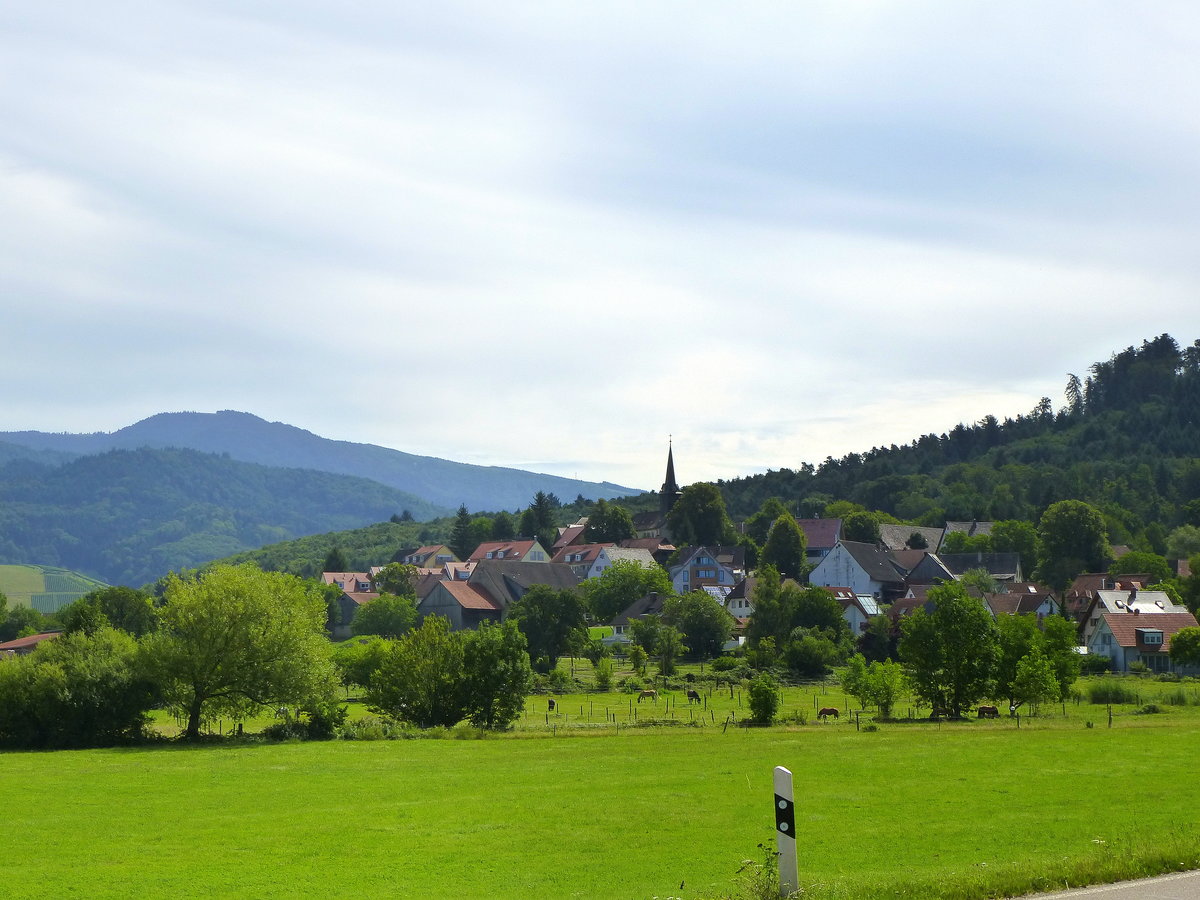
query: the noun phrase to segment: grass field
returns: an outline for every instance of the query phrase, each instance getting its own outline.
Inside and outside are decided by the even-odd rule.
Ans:
[[[795,774],[802,881],[808,898],[981,897],[1200,864],[1200,780],[1194,776],[1200,737],[1200,705],[1170,706],[1158,715],[1133,715],[1133,707],[1116,707],[1111,730],[1104,705],[1067,706],[1067,718],[949,724],[881,724],[878,731],[859,731],[849,722],[764,729],[664,726],[638,727],[563,722],[547,729],[545,697],[536,697],[516,734],[483,739],[256,744],[0,755],[0,796],[6,848],[5,891],[8,896],[346,896],[587,898],[710,897],[725,895],[742,860],[773,839],[771,771],[786,764]],[[560,708],[574,719],[576,697],[564,697]],[[1147,681],[1146,692],[1182,687]],[[790,700],[796,709],[811,701],[799,693]]]
[[[0,565],[0,589],[8,598],[11,605],[31,606],[42,613],[52,613],[88,593],[107,586],[102,582],[67,569],[48,566],[26,565]]]

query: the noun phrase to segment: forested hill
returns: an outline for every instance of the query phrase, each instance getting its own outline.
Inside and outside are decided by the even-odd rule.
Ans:
[[[27,448],[77,455],[122,449],[182,447],[209,453],[224,453],[237,460],[265,465],[308,469],[367,478],[422,498],[433,505],[453,509],[464,503],[471,510],[516,510],[524,507],[539,490],[562,497],[612,498],[632,493],[633,489],[609,483],[596,483],[502,467],[482,466],[411,454],[375,445],[328,439],[291,425],[267,421],[247,413],[227,410],[215,413],[161,413],[111,433],[81,434],[58,434],[32,431],[0,433],[0,441]]]
[[[802,517],[820,514],[830,500],[848,500],[917,524],[939,525],[949,520],[1037,519],[1048,504],[1063,499],[1082,499],[1098,507],[1106,514],[1113,543],[1143,543],[1161,553],[1162,535],[1181,523],[1200,525],[1200,340],[1182,349],[1170,335],[1162,335],[1093,365],[1083,377],[1069,376],[1060,408],[1044,397],[1029,414],[999,421],[990,415],[974,425],[960,425],[944,435],[927,434],[907,445],[878,448],[794,470],[785,469],[718,483],[733,518],[751,516],[768,497],[784,498]]]
[[[114,584],[142,585],[178,568],[196,566],[216,558],[303,535],[354,528],[409,512],[416,518],[429,518],[446,512],[414,496],[365,479],[308,470],[266,467],[190,450],[139,449],[85,456],[55,467],[20,458],[0,466],[0,563],[35,563],[75,569]]]

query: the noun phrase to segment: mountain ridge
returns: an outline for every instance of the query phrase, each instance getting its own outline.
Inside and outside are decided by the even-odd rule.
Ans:
[[[0,442],[45,453],[86,455],[121,449],[181,447],[207,453],[228,454],[231,458],[260,465],[305,469],[366,478],[419,497],[438,507],[456,508],[461,504],[472,510],[516,510],[525,507],[539,489],[570,500],[579,493],[591,499],[611,499],[641,492],[637,489],[606,482],[590,482],[512,468],[461,463],[437,457],[421,456],[372,444],[325,438],[294,425],[268,421],[245,411],[223,410],[213,413],[164,411],[112,432],[82,434],[23,431],[0,433]]]

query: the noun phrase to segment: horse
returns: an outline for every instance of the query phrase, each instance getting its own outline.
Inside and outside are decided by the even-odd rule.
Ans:
[[[644,699],[649,699],[655,702],[657,701],[657,691],[653,689],[647,689],[641,691],[638,697],[639,704]]]
[[[818,719],[823,720],[830,716],[835,719],[839,719],[839,710],[836,708],[830,707],[820,708],[818,715]]]
[[[556,708],[556,701],[552,698],[548,698],[548,711],[554,712]]]
[[[978,707],[977,715],[979,719],[988,718],[999,718],[999,711],[997,707],[993,705],[982,705]]]
[[[688,689],[686,694],[689,704],[693,702],[698,704],[702,703],[701,697],[697,691],[693,689]]]

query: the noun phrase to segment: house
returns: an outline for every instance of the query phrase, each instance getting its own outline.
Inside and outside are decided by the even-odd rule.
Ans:
[[[997,553],[993,552],[977,552],[953,553],[939,552],[938,559],[958,578],[969,570],[982,569],[987,571],[994,581],[1002,583],[1015,583],[1024,581],[1019,554],[1014,552]]]
[[[371,572],[323,572],[321,578],[324,583],[338,587],[342,592],[338,599],[339,621],[332,629],[332,637],[336,640],[343,640],[351,636],[351,624],[359,608],[379,597]]]
[[[909,585],[917,584],[930,585],[949,582],[955,580],[955,576],[936,553],[919,549],[902,549],[889,552],[890,557],[905,571],[905,582]]]
[[[397,554],[398,559],[393,560],[401,563],[415,566],[419,568],[432,569],[440,568],[447,562],[459,562],[457,557],[450,548],[444,545],[432,545],[403,551],[403,556]]]
[[[628,561],[648,569],[659,566],[652,554],[648,550],[639,548],[628,548],[616,546],[605,546],[600,553],[585,577],[592,578],[600,575],[618,561]]]
[[[1036,591],[988,593],[982,594],[981,600],[995,619],[1000,615],[1035,615],[1039,624],[1048,616],[1059,614],[1059,603],[1051,591]]]
[[[880,536],[880,543],[889,550],[894,551],[917,550],[929,550],[935,552],[940,545],[944,532],[943,528],[905,525],[881,524],[879,528]],[[915,533],[923,540],[910,545],[910,541]]]
[[[584,543],[584,534],[588,521],[587,517],[583,517],[574,524],[569,526],[559,528],[558,536],[551,548],[551,556],[557,555],[565,547]]]
[[[21,656],[31,654],[41,642],[58,637],[61,632],[54,631],[31,635],[0,643],[0,659],[9,656]]]
[[[652,592],[634,601],[629,607],[620,613],[609,623],[613,629],[613,642],[629,642],[628,630],[631,621],[645,618],[651,615],[661,615],[663,610],[663,597],[657,592]]]
[[[546,563],[550,562],[550,556],[536,539],[518,539],[507,541],[494,541],[481,543],[470,556],[468,561],[477,563],[483,560],[501,560],[525,562]]]
[[[844,541],[840,541],[831,552],[818,563],[809,576],[810,584],[825,587],[835,586],[846,587],[856,595],[863,594],[869,595],[878,601],[891,602],[903,595],[906,589],[905,578],[906,572],[887,552],[872,544]]]
[[[807,561],[810,566],[814,566],[834,549],[841,536],[842,519],[838,518],[797,519],[797,523],[805,535]]]
[[[1167,613],[1188,613],[1187,607],[1175,604],[1167,593],[1155,590],[1150,591],[1131,588],[1123,590],[1098,590],[1079,624],[1081,643],[1086,646],[1101,623],[1103,613],[1144,615],[1151,616]]]
[[[679,562],[667,570],[674,589],[677,593],[685,593],[711,585],[723,586],[732,588],[746,576],[744,547],[712,547],[689,547],[682,551]]]
[[[588,578],[590,571],[605,549],[616,545],[609,543],[597,543],[595,544],[575,544],[565,546],[555,553],[551,560],[552,563],[568,565],[581,580]]]
[[[865,595],[860,596],[848,587],[834,586],[824,588],[829,591],[842,608],[843,612],[843,617],[849,626],[851,634],[856,636],[867,630],[870,618],[879,614],[879,609],[873,597]]]
[[[1092,631],[1086,645],[1088,654],[1111,657],[1113,671],[1126,673],[1133,662],[1140,662],[1153,672],[1192,671],[1174,666],[1169,657],[1171,638],[1183,628],[1197,627],[1197,620],[1190,612],[1147,614],[1124,612],[1102,612],[1096,627]]]
[[[547,562],[530,562],[508,559],[483,559],[475,564],[466,580],[441,580],[417,606],[420,616],[441,615],[447,618],[455,630],[477,627],[483,620],[500,621],[506,617],[510,606],[536,584],[546,585],[556,590],[576,588],[580,581],[569,566]]]
[[[968,537],[973,537],[979,535],[990,535],[993,525],[991,521],[948,521],[945,526],[940,544],[934,545],[940,550],[949,534],[960,533]]]
[[[650,538],[631,538],[620,541],[618,546],[627,549],[643,549],[648,551],[657,563],[665,567],[669,559],[675,552],[677,548],[669,541],[661,537],[654,537]]]
[[[1151,582],[1151,576],[1147,573],[1112,576],[1105,573],[1085,573],[1077,576],[1065,593],[1064,600],[1067,612],[1078,624],[1082,625],[1092,604],[1100,591],[1139,588]]]

